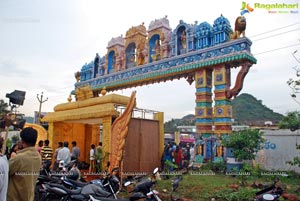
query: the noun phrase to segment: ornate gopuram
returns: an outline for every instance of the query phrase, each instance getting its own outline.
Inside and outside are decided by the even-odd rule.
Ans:
[[[107,54],[101,57],[97,54],[93,62],[84,65],[76,74],[78,82],[75,83],[75,90],[85,86],[91,86],[94,96],[98,96],[104,88],[109,92],[139,86],[163,82],[168,81],[184,78],[190,85],[194,82],[195,90],[195,112],[197,133],[201,142],[198,151],[203,160],[221,160],[224,156],[224,149],[220,143],[222,137],[232,134],[232,110],[231,99],[239,94],[243,86],[244,79],[252,65],[257,62],[251,53],[251,40],[245,37],[246,17],[240,16],[236,19],[234,29],[226,18],[222,15],[213,21],[212,25],[207,22],[188,24],[181,20],[175,29],[170,28],[167,16],[152,21],[147,30],[144,24],[132,27],[127,31],[125,36],[114,37],[108,43]],[[231,88],[231,68],[240,68],[233,86]]]

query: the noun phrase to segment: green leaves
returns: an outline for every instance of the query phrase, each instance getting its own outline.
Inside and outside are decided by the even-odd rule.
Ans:
[[[299,105],[300,103],[297,99],[296,101],[297,96],[296,94],[300,93],[300,78],[299,80],[300,74],[300,68],[298,67],[294,67],[294,69],[296,72],[297,79],[291,78],[289,78],[288,82],[287,80],[287,85],[291,88],[292,92],[291,96]],[[298,63],[300,63],[300,60],[297,59],[294,54],[292,54]]]
[[[300,157],[298,156],[296,157],[294,157],[292,161],[288,161],[287,164],[289,164],[293,166],[297,166],[300,167]]]
[[[287,116],[283,117],[279,124],[279,128],[284,129],[290,129],[291,131],[295,131],[299,129],[300,129],[300,112],[298,111],[288,112]],[[293,166],[299,166],[300,168],[300,158],[299,156],[295,156],[292,161],[288,161],[287,164],[289,164]],[[300,148],[299,145],[296,144],[296,149],[298,149]]]
[[[1,99],[0,100],[0,114],[5,114],[10,111],[8,109],[8,104],[6,103]]]
[[[255,159],[255,156],[257,152],[261,149],[264,142],[264,140],[262,137],[263,133],[261,132],[257,129],[248,129],[243,131],[235,132],[232,134],[226,139],[222,141],[222,143],[225,147],[229,147],[234,149],[234,153],[235,157],[239,160],[250,160]]]
[[[290,129],[292,131],[298,130],[300,127],[300,112],[298,111],[292,111],[294,112],[290,112],[287,114],[288,115],[283,117],[279,124],[279,128],[284,129]]]

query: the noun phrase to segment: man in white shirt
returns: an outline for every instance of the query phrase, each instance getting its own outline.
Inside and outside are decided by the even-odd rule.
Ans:
[[[193,143],[190,148],[190,165],[192,165],[195,160],[195,151]]]
[[[4,143],[4,139],[0,136],[0,200],[1,200],[5,201],[6,199],[8,184],[8,178],[9,168],[8,161],[5,155],[2,155],[1,150],[2,152],[2,147]]]
[[[64,166],[70,162],[71,160],[71,156],[70,151],[68,147],[68,142],[65,142],[63,143],[64,147],[58,151],[57,160],[60,161],[64,161]]]

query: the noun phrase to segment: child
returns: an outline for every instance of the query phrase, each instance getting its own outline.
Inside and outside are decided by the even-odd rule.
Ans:
[[[95,145],[93,144],[91,145],[90,154],[90,165],[89,172],[90,172],[94,171],[95,167]]]

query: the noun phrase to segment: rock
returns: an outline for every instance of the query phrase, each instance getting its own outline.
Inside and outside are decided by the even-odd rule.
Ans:
[[[285,193],[284,192],[281,196],[286,200],[293,201],[297,201],[298,200],[296,195]]]
[[[230,188],[234,190],[234,191],[238,191],[239,187],[239,185],[235,184],[230,184],[229,187]]]

